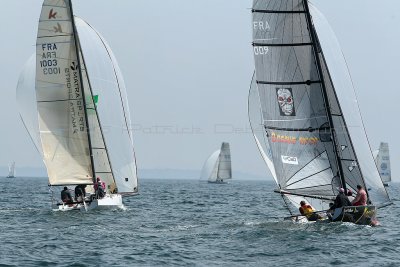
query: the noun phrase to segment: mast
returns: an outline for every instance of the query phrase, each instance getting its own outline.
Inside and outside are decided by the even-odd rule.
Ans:
[[[340,157],[338,153],[338,148],[335,131],[332,116],[331,110],[328,97],[326,90],[325,80],[324,79],[321,64],[318,58],[317,50],[317,40],[316,33],[314,30],[312,23],[309,9],[308,4],[308,0],[303,0],[303,4],[306,12],[306,18],[308,26],[310,32],[310,36],[312,41],[312,45],[314,52],[315,59],[322,85],[322,92],[325,104],[331,131],[333,145],[335,150],[335,157],[339,172],[338,174],[342,184],[342,187],[347,190],[342,166],[340,162]]]
[[[88,120],[84,90],[82,72],[81,68],[81,64],[79,54],[79,49],[78,47],[79,43],[77,39],[78,34],[77,33],[76,27],[74,19],[72,3],[72,0],[67,0],[69,1],[71,16],[71,20],[74,36],[74,41],[77,58],[78,65],[79,69],[80,84],[82,92],[82,100],[84,108],[84,112],[86,124],[87,133],[89,149],[89,154],[91,163],[92,175],[92,180],[94,184],[96,181],[95,173],[94,160],[93,156],[91,140],[90,131]]]

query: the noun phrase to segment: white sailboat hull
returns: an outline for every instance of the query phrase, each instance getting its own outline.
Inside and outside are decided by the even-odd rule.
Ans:
[[[122,195],[118,194],[107,194],[104,198],[98,199],[88,200],[87,199],[85,203],[61,204],[53,204],[52,209],[54,211],[69,211],[74,210],[87,211],[99,209],[110,209],[123,208],[122,197]]]

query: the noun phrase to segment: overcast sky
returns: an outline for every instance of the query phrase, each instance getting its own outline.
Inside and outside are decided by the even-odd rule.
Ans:
[[[106,38],[117,58],[127,86],[134,133],[134,143],[139,169],[200,169],[208,156],[219,147],[222,141],[231,142],[233,169],[261,176],[270,176],[262,160],[250,132],[247,115],[247,94],[254,66],[251,43],[251,0],[92,0],[74,0],[74,11],[99,31]],[[400,0],[382,0],[378,2],[370,0],[314,0],[314,4],[328,19],[340,42],[354,82],[367,132],[373,149],[378,148],[380,140],[389,142],[394,180],[399,175],[400,167],[396,163],[400,153],[400,147],[398,111],[400,63]],[[20,70],[35,48],[37,26],[42,0],[19,0],[15,1],[2,1],[0,23],[2,62],[0,68],[2,103],[0,107],[0,119],[2,127],[0,142],[0,166],[4,166],[15,160],[18,166],[39,167],[43,165],[20,121],[15,99],[15,90]]]

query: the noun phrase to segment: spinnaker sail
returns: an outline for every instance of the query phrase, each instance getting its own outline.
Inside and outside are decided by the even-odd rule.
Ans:
[[[380,180],[375,164],[371,164],[372,156],[352,85],[340,48],[332,31],[321,13],[306,0],[253,0],[253,48],[255,63],[255,74],[250,88],[249,101],[249,117],[256,142],[285,199],[290,201],[297,208],[301,199],[305,199],[317,209],[322,210],[326,209],[341,187],[355,191],[358,184],[371,189],[368,193],[370,200],[377,204],[389,201],[386,191]]]

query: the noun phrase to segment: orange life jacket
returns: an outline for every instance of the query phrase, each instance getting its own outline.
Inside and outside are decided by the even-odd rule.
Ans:
[[[311,216],[314,211],[314,210],[310,205],[307,205],[300,207],[300,212],[307,217]],[[301,211],[302,209],[302,213]]]

